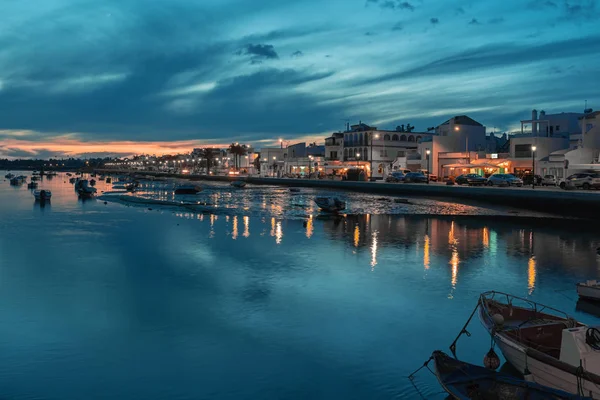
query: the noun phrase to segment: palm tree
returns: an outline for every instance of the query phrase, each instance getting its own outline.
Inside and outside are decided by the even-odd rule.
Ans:
[[[239,170],[239,158],[247,154],[247,147],[244,145],[240,145],[237,143],[232,143],[229,147],[229,152],[234,155],[234,161],[236,170]]]
[[[202,148],[204,149],[200,149],[199,153],[198,153],[200,158],[206,160],[206,174],[209,175],[210,173],[210,168],[213,163],[213,161],[215,157],[215,149],[211,148]]]

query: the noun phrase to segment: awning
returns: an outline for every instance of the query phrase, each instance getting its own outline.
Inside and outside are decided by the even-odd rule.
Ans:
[[[442,168],[476,168],[477,166],[470,164],[445,164],[447,165],[442,165]]]

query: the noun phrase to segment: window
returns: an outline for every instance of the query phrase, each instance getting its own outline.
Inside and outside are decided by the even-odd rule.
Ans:
[[[415,142],[415,137],[412,135],[411,134],[408,138],[408,142]]]
[[[330,158],[332,159],[336,159],[338,158],[337,151],[331,151],[330,154]]]
[[[390,140],[390,136],[389,134],[385,134],[384,137],[384,141],[388,141]]]
[[[560,125],[556,125],[555,128],[556,132],[559,132],[560,130]]]
[[[407,139],[406,135],[401,135],[400,140],[403,141],[407,141]]]
[[[531,158],[532,156],[531,144],[518,144],[520,145],[515,145],[515,158]]]
[[[359,138],[358,144],[361,145],[365,144],[364,143],[363,133],[360,133]]]
[[[422,139],[422,137],[421,136],[417,136],[416,141],[418,142],[416,143],[421,143]]]
[[[395,133],[392,137],[392,141],[398,141],[399,139],[398,135],[396,134]]]
[[[380,153],[380,157],[387,157],[387,150],[381,150]]]
[[[557,171],[557,177],[559,178],[563,178],[564,174],[563,176],[563,171],[565,171],[561,168],[558,168]]]
[[[405,151],[398,151],[397,153],[397,157],[405,157]]]
[[[542,175],[546,175],[547,173],[547,168],[542,168]]]

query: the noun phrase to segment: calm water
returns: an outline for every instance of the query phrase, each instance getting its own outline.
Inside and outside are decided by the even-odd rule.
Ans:
[[[53,191],[52,204],[40,207],[25,186],[16,188],[0,182],[0,397],[18,399],[70,399],[95,398],[162,399],[301,399],[314,398],[367,399],[420,398],[406,376],[423,363],[434,349],[446,350],[470,314],[481,291],[493,289],[526,296],[561,309],[588,323],[600,323],[599,318],[576,309],[575,281],[600,277],[599,235],[571,221],[558,228],[530,222],[507,222],[502,215],[515,215],[515,210],[489,209],[474,205],[465,206],[414,198],[411,205],[397,204],[379,196],[338,193],[348,201],[350,215],[340,218],[320,217],[310,201],[316,192],[307,190],[295,195],[281,188],[255,187],[239,191],[224,185],[212,185],[195,198],[208,207],[202,215],[177,208],[149,206],[128,207],[119,201],[79,201],[63,175],[39,185]],[[480,364],[490,340],[475,320],[469,329],[473,336],[460,340],[457,353],[465,359]],[[414,382],[426,398],[445,398],[433,377],[423,371]],[[173,183],[155,183],[141,189],[142,196],[168,199]],[[456,216],[425,216],[428,211]],[[99,183],[99,190],[110,190],[110,185]]]

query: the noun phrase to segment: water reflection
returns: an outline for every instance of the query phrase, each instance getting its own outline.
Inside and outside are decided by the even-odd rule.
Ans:
[[[533,292],[535,288],[536,278],[536,261],[534,256],[529,257],[528,266],[528,287],[529,291],[528,292],[530,296]]]
[[[244,216],[243,218],[244,226],[244,231],[243,235],[246,239],[247,238],[250,236],[250,227],[249,223],[250,219],[248,216]]]

